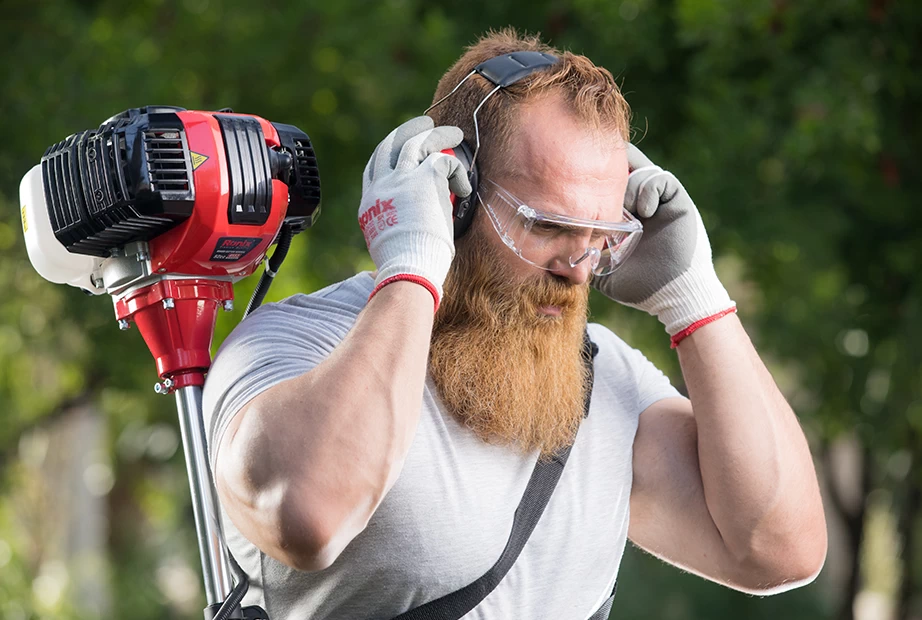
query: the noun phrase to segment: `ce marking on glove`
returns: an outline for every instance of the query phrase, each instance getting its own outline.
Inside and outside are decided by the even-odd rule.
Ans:
[[[361,214],[359,220],[360,226],[367,242],[371,241],[377,236],[378,232],[383,230],[398,223],[397,209],[393,204],[394,198],[384,200],[377,199],[374,205],[370,206],[368,210]]]

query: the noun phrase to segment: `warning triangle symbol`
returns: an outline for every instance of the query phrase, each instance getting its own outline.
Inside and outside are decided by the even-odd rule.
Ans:
[[[195,170],[203,163],[208,160],[208,156],[195,152],[191,152],[191,158],[192,162],[193,170]]]

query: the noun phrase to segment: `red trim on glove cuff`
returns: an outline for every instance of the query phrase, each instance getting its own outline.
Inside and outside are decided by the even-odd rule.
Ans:
[[[684,339],[700,328],[721,318],[729,314],[735,313],[738,309],[734,306],[718,313],[695,322],[686,328],[671,337],[671,348],[675,349],[680,343]]]
[[[369,296],[369,300],[386,285],[398,281],[409,281],[420,285],[427,289],[432,294],[434,301],[434,313],[438,309],[440,301],[438,292],[436,288],[433,284],[423,277],[411,274],[400,274],[390,277],[384,280],[376,286]]]

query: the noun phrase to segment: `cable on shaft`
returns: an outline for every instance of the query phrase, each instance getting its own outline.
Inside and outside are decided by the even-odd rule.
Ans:
[[[289,250],[293,236],[292,225],[285,223],[282,227],[278,235],[276,248],[272,255],[266,262],[266,268],[259,281],[247,306],[244,313],[244,319],[252,312],[261,305],[268,291],[270,286]]]

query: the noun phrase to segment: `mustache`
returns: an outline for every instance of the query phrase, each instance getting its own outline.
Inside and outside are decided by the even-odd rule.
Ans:
[[[569,317],[580,316],[585,320],[589,291],[589,284],[575,285],[550,274],[534,276],[514,285],[510,284],[504,275],[498,273],[496,278],[488,278],[470,283],[462,299],[454,299],[440,307],[436,317],[437,324],[446,326],[451,324],[473,326],[488,330],[548,328]],[[539,311],[546,306],[555,306],[561,308],[561,317],[551,318]]]
[[[504,265],[511,257],[501,253],[507,250],[490,246],[482,230],[458,241],[456,257],[446,278],[443,300],[436,314],[436,330],[448,326],[469,328],[476,327],[487,330],[551,328],[567,317],[581,317],[585,320],[590,287],[588,283],[578,284],[548,271],[541,271],[518,281]],[[555,306],[561,309],[560,317],[550,317],[539,311],[544,306]]]
[[[529,310],[536,309],[542,306],[558,306],[565,310],[574,310],[581,306],[589,292],[589,284],[580,285],[572,284],[552,274],[534,276],[521,284],[519,294],[523,302],[531,306]]]

